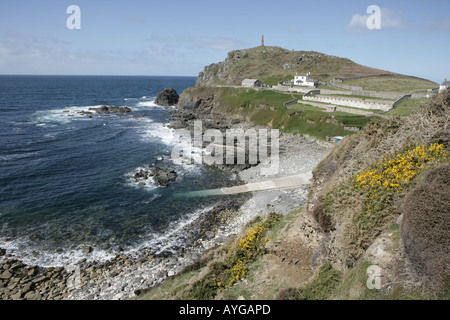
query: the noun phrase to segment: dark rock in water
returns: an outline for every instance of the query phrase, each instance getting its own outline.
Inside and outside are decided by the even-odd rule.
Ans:
[[[135,173],[133,177],[136,182],[141,181],[138,186],[145,186],[145,182],[141,180],[146,180],[152,177],[156,185],[161,186],[168,186],[168,184],[176,180],[177,176],[178,176],[175,170],[171,168],[163,167],[158,167],[156,166],[149,170],[141,169]]]
[[[78,113],[84,115],[88,115],[89,116],[93,115],[93,113],[89,111],[85,111],[83,110],[76,113]]]
[[[124,113],[131,112],[131,109],[128,107],[123,107],[111,106],[107,108],[110,113],[117,113],[121,114]]]
[[[172,106],[177,104],[179,99],[179,96],[177,92],[172,88],[167,88],[163,90],[163,91],[159,93],[155,102],[157,105],[168,106]]]
[[[172,182],[176,180],[177,176],[177,174],[175,170],[171,168],[154,167],[153,169],[152,167],[151,173],[156,184],[160,186],[164,186],[166,187]]]
[[[134,178],[136,182],[140,179],[144,179],[144,180],[148,179],[148,177],[152,174],[149,171],[142,169],[140,171],[136,172],[134,176],[132,177]]]
[[[131,112],[131,109],[128,107],[106,106],[102,106],[98,108],[90,108],[88,109],[94,111],[98,114],[105,114],[114,113],[121,114],[129,112]],[[84,112],[84,114],[89,114],[86,112]]]

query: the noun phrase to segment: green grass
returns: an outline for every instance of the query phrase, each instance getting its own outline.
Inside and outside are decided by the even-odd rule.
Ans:
[[[425,98],[421,99],[407,99],[398,104],[396,107],[387,112],[388,115],[399,116],[406,116],[410,115],[413,111],[417,110],[421,105],[427,101],[427,100],[428,99]]]
[[[366,96],[358,95],[354,95],[336,94],[321,94],[321,96],[333,97],[340,98],[357,98],[367,100],[376,100],[391,101],[395,101],[395,99],[391,99],[375,97]]]
[[[275,86],[278,85],[279,82],[285,81],[289,81],[294,79],[294,73],[292,72],[289,74],[280,74],[272,76],[265,77],[261,78],[261,81],[266,84],[271,86]]]
[[[374,118],[376,118],[374,116],[368,117],[361,115],[357,115],[340,112],[335,112],[334,115],[336,120],[337,120],[342,123],[346,126],[356,127],[363,128]]]
[[[175,297],[179,292],[183,292],[187,288],[188,284],[187,285],[188,280],[197,275],[204,269],[199,269],[189,272],[187,272],[181,275],[170,280],[165,281],[163,284],[158,287],[153,289],[149,292],[137,298],[140,300],[154,300],[171,299]]]
[[[311,105],[299,103],[296,104],[289,107],[291,108],[289,109],[293,110],[297,110],[310,111],[314,111],[323,112],[324,110],[324,108],[316,107]]]
[[[238,113],[247,117],[256,124],[266,126],[270,124],[272,128],[278,129],[282,132],[298,134],[306,134],[317,137],[323,140],[327,137],[336,136],[345,136],[353,133],[352,131],[344,130],[344,126],[364,127],[372,118],[359,115],[349,114],[341,112],[333,113],[336,118],[340,123],[327,122],[327,119],[332,115],[323,109],[303,104],[297,104],[288,108],[282,104],[293,99],[301,99],[303,94],[285,93],[269,90],[260,91],[251,89],[230,89],[223,93],[222,100],[228,113]]]
[[[345,81],[344,84],[360,86],[365,90],[376,91],[384,91],[405,92],[409,92],[413,91],[422,90],[432,89],[438,87],[439,85],[433,82],[423,79],[412,77],[391,75],[393,76],[383,76],[366,78],[350,80]]]
[[[262,90],[262,91],[250,89],[233,89],[230,93],[225,95],[224,100],[226,103],[234,107],[244,106],[248,106],[251,104],[264,104],[277,107],[283,107],[283,103],[293,99],[301,99],[302,94],[287,94],[275,91],[269,90]]]

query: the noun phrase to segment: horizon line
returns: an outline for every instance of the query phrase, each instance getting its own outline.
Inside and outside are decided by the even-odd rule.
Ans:
[[[125,77],[198,77],[197,75],[193,76],[187,75],[143,75],[121,74],[115,74],[117,75],[111,74],[0,74],[0,76],[98,76],[109,77],[107,76],[118,77],[122,76]]]

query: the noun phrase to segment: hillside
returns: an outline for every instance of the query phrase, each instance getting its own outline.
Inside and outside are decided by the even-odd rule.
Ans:
[[[293,300],[340,299],[448,299],[450,293],[449,252],[450,206],[450,89],[427,98],[407,100],[407,104],[388,112],[362,115],[335,112],[331,114],[317,107],[301,103],[287,107],[284,102],[302,97],[302,93],[290,93],[234,87],[244,78],[258,78],[268,84],[290,79],[295,71],[312,72],[323,82],[336,77],[353,77],[351,84],[361,86],[366,90],[377,89],[381,78],[388,79],[389,85],[399,91],[428,90],[436,85],[428,80],[396,74],[359,65],[349,60],[312,52],[296,52],[274,47],[258,47],[244,50],[231,51],[224,62],[208,66],[200,73],[195,87],[189,88],[181,94],[177,112],[186,127],[195,119],[207,120],[215,128],[225,129],[236,123],[250,123],[265,127],[278,128],[282,132],[315,136],[320,139],[338,134],[344,137],[315,168],[305,205],[283,215],[276,212],[259,215],[244,226],[240,233],[229,237],[223,245],[209,249],[199,261],[160,286],[142,292],[141,299],[288,299]],[[346,130],[350,126],[361,128],[356,132]]]
[[[449,173],[450,105],[450,89],[435,96],[407,118],[391,118],[372,122],[362,131],[346,138],[315,169],[306,211],[315,217],[324,233],[324,240],[315,253],[315,260],[326,259],[337,270],[343,272],[360,267],[367,260],[382,267],[386,293],[399,283],[404,288],[420,288],[436,294],[448,294],[449,280],[448,266],[450,255],[448,246],[450,222]],[[380,246],[381,238],[384,245]]]
[[[266,216],[258,216],[246,225],[239,235],[229,237],[224,245],[209,249],[198,262],[172,277],[161,286],[141,292],[139,299],[271,299],[305,300],[328,299],[449,299],[450,274],[448,268],[450,261],[449,241],[450,215],[450,160],[449,155],[450,131],[450,90],[446,90],[431,99],[407,118],[378,119],[371,122],[364,130],[346,138],[334,147],[329,154],[313,171],[313,181],[309,189],[306,205],[284,215],[270,213]]]
[[[268,85],[275,85],[281,81],[291,80],[296,72],[311,72],[316,79],[323,84],[328,82],[335,77],[346,78],[373,76],[382,76],[395,77],[399,76],[403,79],[419,81],[414,88],[427,89],[437,87],[437,84],[427,80],[404,76],[394,73],[361,65],[347,59],[312,51],[294,51],[285,49],[278,47],[261,46],[257,47],[231,51],[223,62],[215,63],[205,67],[199,75],[196,83],[196,87],[218,85],[240,85],[245,78],[253,78],[258,79]]]
[[[398,74],[361,65],[347,59],[311,51],[292,51],[277,47],[260,46],[252,48],[231,51],[224,61],[207,66],[199,73],[195,87],[189,88],[181,94],[178,111],[182,112],[212,115],[209,122],[215,122],[215,118],[220,119],[221,123],[231,125],[231,121],[244,121],[273,128],[288,133],[306,134],[324,140],[330,139],[335,136],[346,136],[364,128],[374,117],[407,116],[425,102],[431,93],[431,89],[438,87],[436,83],[420,78]],[[338,99],[345,97],[367,102],[382,102],[391,105],[406,93],[413,93],[414,97],[403,101],[387,112],[380,109],[365,110],[344,106],[332,113],[327,110],[330,103],[316,103],[303,99],[303,93],[272,90],[279,82],[291,80],[297,72],[311,72],[317,81],[321,93],[319,98],[328,97]],[[264,87],[258,90],[240,87],[242,80],[248,78],[256,78],[263,82]],[[286,105],[287,101],[298,100],[296,104]],[[332,80],[338,78],[345,79],[338,83]]]

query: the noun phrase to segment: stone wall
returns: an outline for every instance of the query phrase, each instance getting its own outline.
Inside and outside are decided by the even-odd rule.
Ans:
[[[275,86],[272,86],[272,89],[275,90],[287,92],[294,92],[305,93],[311,90],[311,87],[303,87],[291,86],[281,85],[279,84]]]
[[[339,97],[323,96],[303,96],[303,100],[310,101],[332,104],[341,106],[345,106],[366,109],[377,109],[385,111],[389,111],[393,107],[394,101],[376,100],[370,100],[358,98]]]
[[[348,91],[339,91],[339,94],[356,95],[386,99],[398,99],[405,95],[410,94],[412,99],[429,98],[435,93],[431,91],[405,92],[373,91],[367,90],[363,90],[361,86],[348,85],[333,81],[331,81],[331,85]],[[328,94],[324,91],[328,91],[332,92],[332,90],[325,90],[321,89],[323,94]]]

